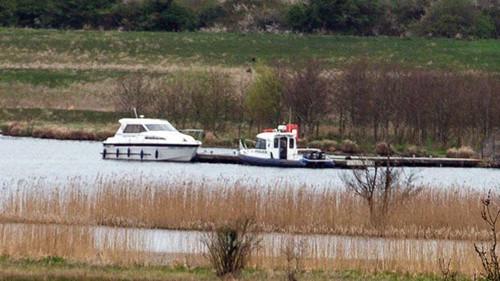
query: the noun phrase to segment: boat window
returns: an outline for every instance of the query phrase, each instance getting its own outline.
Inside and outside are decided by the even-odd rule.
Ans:
[[[143,126],[139,124],[140,125],[127,125],[123,131],[123,133],[139,133],[144,132],[146,131],[144,127]]]
[[[293,149],[295,145],[295,139],[291,138],[289,140],[289,148]]]
[[[279,146],[279,140],[280,139],[276,138],[274,140],[274,148],[278,148]]]
[[[267,140],[263,139],[258,138],[256,142],[256,144],[255,148],[257,149],[261,149],[265,150],[266,148],[266,141]]]
[[[146,124],[147,129],[150,131],[176,131],[176,130],[172,125],[165,123],[163,124]]]

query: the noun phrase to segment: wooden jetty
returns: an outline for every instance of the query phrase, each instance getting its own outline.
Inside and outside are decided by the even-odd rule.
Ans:
[[[438,158],[428,157],[400,157],[394,156],[389,159],[391,166],[402,167],[470,167],[483,167],[483,161],[479,159]],[[238,150],[229,148],[220,148],[200,147],[194,160],[195,162],[216,163],[241,164],[238,157]],[[388,160],[388,157],[376,156],[355,156],[333,155],[327,155],[334,160],[337,168],[341,168],[350,169],[378,165],[385,166]]]

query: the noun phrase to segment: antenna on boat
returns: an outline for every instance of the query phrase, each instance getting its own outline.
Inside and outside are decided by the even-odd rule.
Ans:
[[[139,118],[137,112],[136,108],[134,107],[133,106],[133,110],[135,117],[135,118]]]

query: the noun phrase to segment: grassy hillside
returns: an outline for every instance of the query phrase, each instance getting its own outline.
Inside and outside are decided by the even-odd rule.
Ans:
[[[0,67],[5,70],[27,64],[23,67],[40,67],[40,64],[49,64],[57,68],[59,63],[72,64],[74,68],[95,65],[104,65],[108,64],[108,68],[118,68],[117,64],[131,66],[141,64],[168,67],[176,64],[185,65],[195,64],[200,65],[245,66],[254,59],[270,62],[274,60],[299,61],[313,57],[325,60],[335,67],[341,66],[349,61],[363,57],[373,60],[385,60],[415,67],[494,71],[500,71],[500,40],[481,40],[473,41],[446,39],[405,38],[304,35],[212,33],[180,33],[71,31],[16,29],[0,29]]]
[[[30,108],[69,111],[55,114],[44,112],[43,117],[35,111],[28,114],[11,110],[0,113],[0,124],[3,128],[8,121],[27,121],[32,128],[31,121],[39,121],[33,126],[52,127],[63,127],[70,130],[94,127],[96,132],[110,131],[109,120],[117,115],[107,116],[105,122],[99,121],[103,116],[94,112],[112,112],[117,110],[114,93],[118,78],[137,71],[146,71],[152,76],[164,78],[177,72],[179,76],[210,68],[229,73],[234,82],[243,88],[246,83],[254,78],[254,72],[247,70],[258,62],[271,63],[278,60],[294,63],[316,58],[325,62],[332,68],[341,69],[356,60],[381,61],[397,64],[406,67],[433,70],[448,70],[500,72],[500,40],[469,40],[381,37],[368,37],[257,33],[213,33],[191,32],[179,33],[157,32],[81,31],[45,30],[0,28],[0,108]],[[86,118],[70,121],[62,119],[68,117],[75,118],[74,110],[85,112]],[[227,134],[232,140],[237,135],[233,132]],[[325,126],[336,125],[325,119]]]

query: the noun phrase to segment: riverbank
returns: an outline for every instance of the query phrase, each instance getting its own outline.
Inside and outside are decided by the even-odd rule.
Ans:
[[[15,259],[4,256],[0,260],[0,281],[41,281],[45,280],[58,281],[114,281],[118,280],[129,281],[139,280],[144,281],[199,281],[220,280],[211,269],[204,267],[190,267],[180,264],[176,266],[130,266],[96,265],[71,261],[58,257],[48,257],[41,259]],[[373,281],[431,281],[440,280],[440,276],[436,274],[414,274],[391,272],[367,273],[352,270],[348,271],[310,271],[298,273],[299,280],[322,281],[326,280],[345,281],[356,281],[360,280]],[[248,269],[243,271],[242,276],[237,280],[260,281],[279,281],[286,280],[286,273],[282,270],[264,270]],[[464,281],[469,279],[463,277]]]
[[[47,139],[103,141],[108,137],[113,136],[118,127],[118,119],[126,117],[131,117],[129,113],[125,113],[109,111],[78,110],[33,108],[0,108],[0,133],[9,136],[43,138]],[[325,151],[342,155],[359,154],[376,155],[377,149],[376,144],[367,140],[358,143],[348,140],[337,139],[333,140],[306,140],[302,139],[299,145],[319,148]],[[213,147],[233,148],[238,147],[239,138],[253,140],[257,131],[250,129],[246,126],[240,126],[228,124],[224,132],[217,134],[210,132],[206,132],[205,137],[202,139],[204,146]],[[424,146],[418,146],[406,144],[399,144],[392,147],[396,155],[410,157],[447,157],[447,149],[431,144]],[[466,158],[472,158],[480,156],[468,153]],[[479,166],[489,166],[484,163]],[[325,126],[325,130],[331,129]]]

